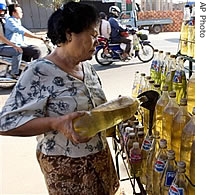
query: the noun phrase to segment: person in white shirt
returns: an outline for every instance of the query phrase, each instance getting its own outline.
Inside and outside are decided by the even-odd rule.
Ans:
[[[107,16],[104,12],[100,12],[99,14],[101,21],[99,27],[99,34],[103,36],[108,39],[110,38],[111,29],[111,25],[110,24],[108,20],[107,22]]]

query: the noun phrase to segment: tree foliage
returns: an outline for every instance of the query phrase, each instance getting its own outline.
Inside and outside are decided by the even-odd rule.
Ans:
[[[48,7],[49,8],[53,8],[51,9],[55,10],[61,7],[62,4],[72,1],[78,2],[81,0],[35,0],[35,1],[38,5],[46,8]]]

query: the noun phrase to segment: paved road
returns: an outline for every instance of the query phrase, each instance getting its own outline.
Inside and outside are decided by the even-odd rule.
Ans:
[[[8,194],[13,195],[15,194],[26,195],[32,194],[47,195],[47,191],[46,189],[44,180],[35,156],[36,144],[36,138],[34,137],[23,138],[13,137],[6,137],[0,136],[0,194],[4,195]],[[150,63],[142,63],[136,59],[132,60],[128,63],[116,63],[112,65],[105,67],[98,65],[94,59],[91,61],[101,78],[104,90],[106,94],[108,99],[112,99],[117,97],[119,95],[130,95],[135,70],[136,71],[145,72],[148,76],[149,72]],[[149,39],[154,47],[165,52],[169,51],[174,54],[176,54],[178,50],[179,45],[178,47],[180,32],[174,32],[168,33],[161,33],[157,35],[149,35]],[[7,98],[11,90],[0,90],[0,110]],[[129,183],[125,182],[123,185],[127,194],[132,194],[132,190]],[[39,45],[45,53],[45,46],[41,42],[30,39],[29,42]],[[120,164],[121,172],[125,175],[122,164]]]

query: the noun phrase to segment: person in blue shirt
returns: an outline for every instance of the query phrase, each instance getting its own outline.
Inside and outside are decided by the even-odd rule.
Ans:
[[[29,62],[38,58],[41,56],[41,51],[37,46],[33,45],[27,45],[24,41],[24,36],[31,38],[39,39],[44,41],[44,39],[40,36],[38,36],[33,33],[24,27],[23,27],[21,23],[21,19],[23,15],[22,9],[19,4],[11,4],[9,5],[8,6],[9,16],[6,20],[5,27],[5,35],[7,39],[16,44],[16,45],[21,47],[23,51],[23,54],[22,59],[25,61]]]
[[[117,6],[112,6],[109,8],[109,12],[110,16],[108,21],[110,22],[111,28],[111,36],[110,34],[111,43],[125,43],[126,45],[126,47],[123,54],[122,53],[122,58],[125,59],[129,59],[129,55],[131,47],[131,40],[125,37],[121,36],[120,32],[125,32],[128,30],[122,26],[119,22],[117,18],[118,18],[121,11],[120,10]]]
[[[23,52],[21,47],[17,46],[13,43],[8,40],[4,35],[5,13],[6,15],[7,9],[7,8],[5,4],[4,3],[0,3],[0,40],[0,55],[3,56],[7,57],[11,57],[11,70],[12,71],[8,72],[11,76],[11,78],[15,79],[19,76],[21,72],[19,69],[21,63],[22,57],[22,52]]]

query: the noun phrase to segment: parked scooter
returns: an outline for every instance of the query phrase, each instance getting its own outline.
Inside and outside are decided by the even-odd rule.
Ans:
[[[149,32],[145,35],[145,30],[136,30],[132,28],[133,29],[128,29],[129,38],[131,39],[131,49],[130,53],[131,59],[137,57],[141,61],[145,63],[150,61],[153,59],[154,55],[154,49],[152,45],[149,43],[152,43],[148,40],[148,36]],[[113,44],[109,42],[111,41],[102,36],[99,36],[98,39],[99,44],[96,48],[95,57],[96,61],[101,65],[106,66],[112,64],[113,62],[126,61],[122,58],[122,54],[125,48],[125,44],[123,43],[117,44]],[[128,61],[130,60],[125,60]]]
[[[16,79],[13,79],[9,73],[11,69],[11,66],[12,58],[3,56],[0,56],[0,88],[13,88],[15,85],[17,81]],[[51,53],[54,48],[54,47],[50,41],[50,40],[46,38],[44,41],[45,46],[46,46],[48,54],[49,53]],[[26,67],[30,62],[27,62],[22,60],[21,63],[20,67],[20,71],[23,72]]]

